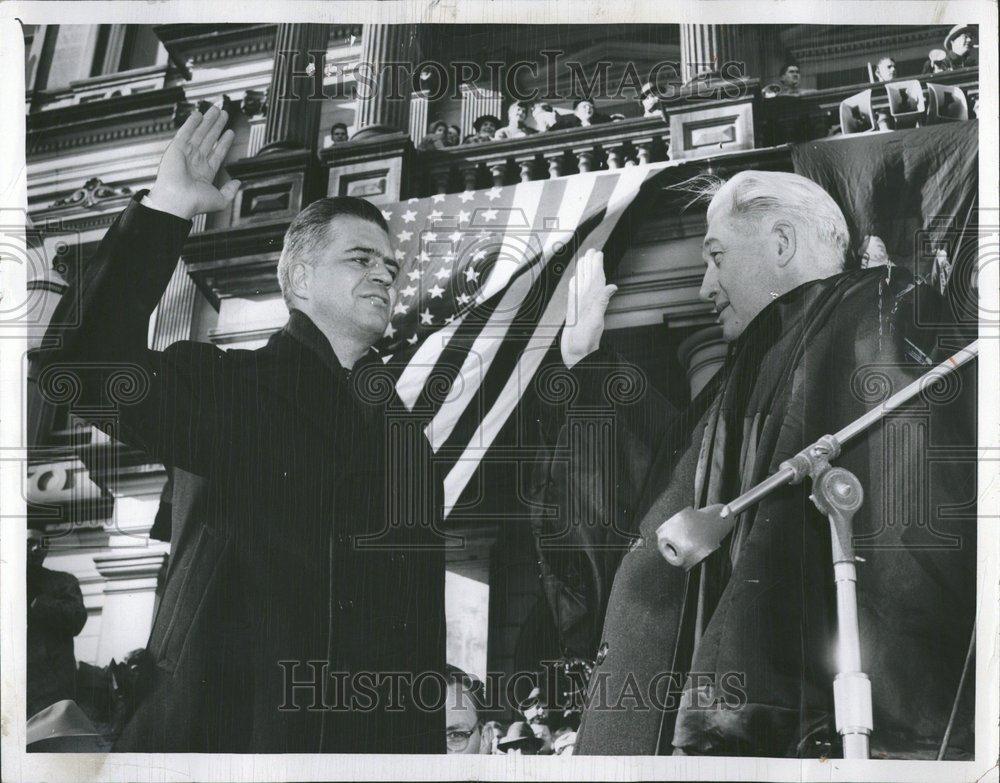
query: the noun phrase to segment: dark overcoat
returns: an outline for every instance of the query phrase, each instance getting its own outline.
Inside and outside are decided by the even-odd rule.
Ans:
[[[804,285],[776,300],[740,335],[714,382],[661,435],[651,423],[670,416],[650,393],[616,402],[618,439],[634,443],[630,460],[618,460],[618,501],[589,509],[586,488],[598,485],[587,462],[562,473],[569,486],[551,490],[577,499],[566,507],[599,519],[626,512],[619,525],[639,537],[622,559],[610,591],[591,689],[576,747],[577,754],[639,754],[672,753],[778,756],[838,755],[832,688],[835,672],[836,606],[828,522],[809,501],[810,481],[780,489],[741,516],[720,549],[689,573],[668,564],[656,549],[656,528],[682,508],[730,500],[776,471],[781,463],[824,434],[835,432],[929,369],[914,356],[960,348],[968,339],[935,335],[914,327],[912,287],[904,274],[873,270],[846,273]],[[975,375],[973,367],[937,386],[850,444],[833,462],[857,474],[866,498],[855,520],[859,608],[863,669],[871,678],[874,703],[873,756],[933,758],[944,735],[972,634],[976,574]],[[960,702],[949,751],[953,758],[969,757],[973,748],[971,682]],[[598,353],[573,368],[581,393],[604,384],[614,357]],[[572,629],[580,598],[596,592],[574,575],[555,588]]]
[[[210,345],[181,340],[160,353],[146,348],[147,322],[166,286],[192,224],[138,204],[141,194],[120,215],[55,314],[49,335],[62,343],[45,356],[39,389],[57,397],[69,378],[75,407],[115,411],[114,437],[179,470],[173,498],[172,549],[166,583],[147,647],[153,664],[140,676],[138,706],[115,747],[120,751],[275,752],[445,752],[443,712],[432,690],[445,666],[444,551],[436,531],[441,509],[440,481],[434,479],[422,423],[402,409],[380,359],[370,355],[349,372],[340,365],[328,341],[306,315],[293,310],[287,325],[258,350],[222,350]],[[424,704],[415,704],[408,682],[425,673]]]

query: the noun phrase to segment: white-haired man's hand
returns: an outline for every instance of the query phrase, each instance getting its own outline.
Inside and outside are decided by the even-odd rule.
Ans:
[[[165,151],[158,170],[155,183],[143,202],[147,206],[188,220],[198,214],[224,209],[232,202],[240,186],[240,180],[230,180],[218,189],[214,184],[215,177],[234,139],[233,130],[223,131],[228,119],[228,114],[217,106],[213,106],[203,115],[196,110],[191,113]]]
[[[604,316],[611,298],[617,290],[617,285],[606,284],[603,253],[591,248],[578,262],[576,271],[569,283],[566,324],[562,333],[561,352],[565,365],[570,368],[598,348],[604,329]]]

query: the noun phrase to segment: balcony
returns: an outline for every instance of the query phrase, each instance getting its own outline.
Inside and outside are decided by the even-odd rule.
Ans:
[[[754,148],[753,105],[759,98],[756,82],[745,85],[739,96],[727,99],[686,100],[664,108],[662,116],[632,118],[588,127],[549,131],[517,139],[416,152],[413,187],[417,195],[431,195],[559,177],[600,170],[609,170],[685,157],[700,157],[719,153]],[[672,137],[681,138],[681,144],[674,144]]]

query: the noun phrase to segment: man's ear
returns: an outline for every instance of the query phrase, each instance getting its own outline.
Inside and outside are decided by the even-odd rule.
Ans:
[[[795,255],[797,247],[795,227],[789,222],[785,221],[780,221],[775,223],[772,229],[772,239],[775,248],[777,265],[784,268],[792,259]]]
[[[299,299],[306,300],[310,298],[309,294],[311,285],[311,281],[313,269],[310,265],[300,262],[293,261],[290,265],[289,270],[289,284],[291,292]]]

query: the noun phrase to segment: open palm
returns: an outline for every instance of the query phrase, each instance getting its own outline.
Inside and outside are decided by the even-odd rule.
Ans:
[[[604,328],[605,314],[611,298],[617,290],[617,286],[606,284],[603,253],[591,248],[579,259],[576,271],[568,286],[567,317],[561,340],[561,350],[563,361],[570,368],[599,347]]]
[[[228,118],[227,114],[218,107],[213,105],[203,116],[195,110],[180,128],[163,155],[158,171],[156,181],[150,193],[150,200],[173,213],[189,219],[197,214],[221,210],[231,202],[240,186],[239,180],[230,180],[219,189],[212,183],[233,141],[233,130],[223,132]]]

